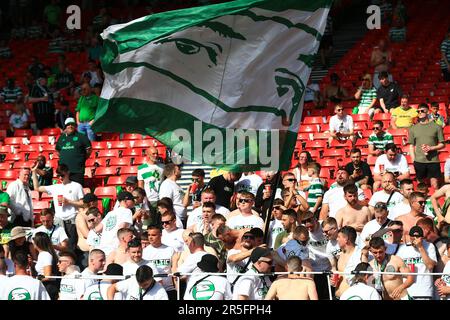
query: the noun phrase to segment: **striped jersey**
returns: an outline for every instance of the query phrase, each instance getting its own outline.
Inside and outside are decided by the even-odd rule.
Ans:
[[[363,87],[362,91],[359,104],[358,103],[358,107],[369,107],[373,100],[377,98],[377,93],[375,88],[373,87],[369,89],[364,89]]]
[[[450,62],[450,39],[445,39],[441,44],[440,49],[441,53],[445,53],[444,54],[449,62]],[[441,69],[447,69],[447,66],[444,60],[441,59],[440,61],[440,65]]]
[[[369,136],[368,143],[368,145],[374,145],[375,149],[379,149],[384,150],[386,145],[389,143],[393,143],[393,137],[390,133],[386,132],[384,132],[384,133],[381,137],[373,133]]]
[[[161,165],[157,164],[152,165],[147,163],[138,166],[138,172],[137,174],[138,180],[144,180],[144,187],[147,197],[150,202],[154,202],[159,200],[158,193],[163,173],[163,168]]]
[[[306,189],[305,187],[305,191],[308,191],[307,201],[308,205],[312,208],[316,205],[317,202],[319,197],[323,197],[324,193],[324,187],[322,181],[318,178],[315,178],[311,179],[310,184]]]
[[[17,100],[19,96],[22,96],[22,91],[20,87],[16,87],[12,88],[5,87],[1,90],[0,94],[3,98],[6,104],[7,103],[13,103]]]
[[[392,42],[401,42],[406,40],[406,28],[391,28],[389,31],[389,37]]]

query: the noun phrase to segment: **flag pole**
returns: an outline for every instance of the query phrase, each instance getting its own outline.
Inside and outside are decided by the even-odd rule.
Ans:
[[[272,212],[277,188],[280,183],[281,177],[281,171],[279,170],[276,175],[275,180],[275,186],[272,191],[272,193],[270,197],[269,207],[267,212],[266,213],[264,229],[264,235],[263,242],[269,245],[268,243],[269,235],[268,236]]]

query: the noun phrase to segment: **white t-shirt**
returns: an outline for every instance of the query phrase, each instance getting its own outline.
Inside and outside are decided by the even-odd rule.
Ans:
[[[365,239],[369,236],[380,230],[381,226],[377,221],[375,218],[367,223],[366,224],[360,234],[359,238],[359,242],[357,242],[358,246],[360,247],[364,247]]]
[[[445,161],[444,170],[444,177],[450,177],[450,159],[448,159]]]
[[[242,276],[238,279],[234,287],[233,296],[233,300],[239,300],[239,295],[248,296],[248,300],[264,300],[265,297],[270,287],[271,283],[270,279],[266,276],[254,277],[256,276],[245,276],[248,275],[260,274],[252,267]]]
[[[140,295],[146,291],[141,289],[135,277],[131,277],[131,278],[117,282],[116,284],[116,288],[123,296],[125,300],[140,300]],[[155,282],[152,288],[145,293],[142,300],[168,300],[167,294],[162,285],[157,282]]]
[[[249,260],[249,258],[247,258],[238,262],[234,263],[229,261],[228,258],[227,258],[226,265],[226,270],[227,274],[232,274],[243,273],[246,271],[245,267],[247,264]],[[227,253],[227,257],[230,257],[231,256],[238,253],[242,252],[242,250],[236,249],[229,249]],[[231,275],[227,275],[227,278],[230,283],[234,282],[237,276]]]
[[[9,278],[7,276],[0,274],[0,300],[4,300],[5,294],[5,289],[7,285]]]
[[[320,92],[320,88],[318,84],[316,83],[311,83],[307,85],[305,92],[305,97],[304,101],[307,102],[315,101],[315,92]]]
[[[51,239],[53,245],[60,245],[63,241],[68,240],[68,237],[65,231],[62,227],[54,225],[53,226],[49,231],[45,226],[41,225],[41,226],[35,229],[33,234],[33,238],[35,234],[39,232],[43,232],[47,234]]]
[[[340,296],[340,300],[382,300],[381,296],[379,294],[376,289],[363,283],[359,282],[359,283],[353,285],[349,288]]]
[[[131,275],[135,275],[138,268],[143,265],[147,265],[151,267],[149,261],[143,259],[137,263],[131,260],[129,260],[122,264],[123,270],[123,274],[124,276]]]
[[[361,262],[361,250],[359,247],[355,247],[353,253],[349,258],[345,267],[344,270],[347,274],[345,275],[347,283],[351,285],[354,278],[354,275],[351,274],[359,263]]]
[[[49,252],[43,251],[38,254],[37,261],[35,265],[35,269],[38,275],[43,275],[44,273],[44,267],[52,265],[53,259],[52,255]]]
[[[409,167],[405,156],[401,154],[398,154],[395,158],[393,162],[389,161],[386,154],[381,154],[376,160],[375,165],[373,169],[373,173],[375,174],[379,174],[380,172],[380,164],[384,166],[384,170],[390,172],[395,173],[393,172],[398,172],[401,174],[405,174],[403,173],[409,172]]]
[[[394,220],[401,215],[409,213],[411,210],[409,203],[406,203],[403,201],[396,204],[396,205],[389,210],[388,218],[392,220]]]
[[[89,246],[92,246],[93,249],[96,249],[100,247],[101,239],[101,233],[97,233],[92,229],[88,232],[88,236],[86,240],[86,241]]]
[[[412,246],[408,246],[403,243],[398,250],[396,255],[403,259],[404,263],[409,267],[410,264],[414,264],[414,268],[415,272],[420,273],[429,273],[434,270],[428,270],[425,265],[421,256],[420,252]],[[407,290],[409,294],[413,297],[433,297],[434,284],[433,281],[433,276],[423,275],[417,275],[414,282]],[[426,251],[431,260],[437,261],[436,250],[434,245],[424,240],[423,241],[423,246]]]
[[[93,279],[82,279],[84,284],[84,287],[87,288],[97,283],[97,280]],[[95,276],[96,274],[91,271],[87,266],[82,272],[82,276]]]
[[[444,275],[441,276],[442,280],[445,282],[446,286],[450,286],[450,261],[448,261],[445,266],[445,267],[443,271]],[[450,300],[450,295],[447,295],[446,298],[446,300]]]
[[[83,298],[83,300],[107,300],[107,291],[111,284],[110,282],[102,281],[100,283],[96,283],[88,287],[85,291]],[[118,292],[117,291],[114,297],[114,300],[123,300],[123,298],[122,293]]]
[[[205,251],[197,251],[197,252],[189,254],[184,261],[182,265],[179,266],[177,271],[181,273],[192,273],[201,272],[201,270],[197,265],[200,261],[204,255],[209,254]]]
[[[337,240],[329,240],[326,247],[326,253],[329,259],[338,259],[342,251],[342,249],[340,248],[338,243]]]
[[[386,203],[390,196],[390,194],[385,192],[384,190],[381,190],[374,193],[369,201],[369,206],[375,207],[375,206],[377,202],[381,202]],[[388,218],[392,220],[390,217],[391,216],[390,211],[395,205],[403,201],[404,198],[402,194],[398,192],[394,192],[394,193],[389,201],[387,205],[388,213]]]
[[[23,275],[16,275],[11,277],[6,280],[6,286],[2,289],[3,294],[0,298],[0,300],[51,300],[42,282],[29,276]]]
[[[329,214],[328,212],[329,217],[335,217],[338,210],[339,210],[347,205],[347,201],[345,200],[344,195],[343,187],[339,186],[337,186],[333,188],[328,190],[324,195],[323,200],[323,204],[328,204],[329,208]],[[362,202],[365,198],[364,192],[359,188],[358,189],[358,199]]]
[[[178,217],[182,220],[186,217],[186,209],[183,205],[184,191],[177,183],[170,179],[166,179],[161,183],[159,191],[159,198],[167,197],[172,199],[175,212]]]
[[[289,257],[294,256],[296,256],[303,260],[308,259],[309,259],[309,251],[308,246],[304,246],[295,239],[292,239],[287,242],[281,245],[277,250],[278,255],[284,260],[286,261]]]
[[[185,230],[183,229],[177,228],[176,230],[169,232],[167,232],[164,228],[162,231],[162,235],[161,242],[165,245],[171,247],[177,252],[182,252],[184,248],[184,243],[182,235]]]
[[[75,279],[75,276],[81,274],[77,271],[75,271],[69,275],[64,276],[61,280],[60,287],[59,300],[80,300],[83,295],[85,291],[85,285],[83,279]]]
[[[117,237],[117,233],[119,226],[123,223],[127,223],[131,226],[133,222],[132,219],[132,210],[122,207],[120,207],[108,213],[102,222],[103,226],[102,235],[100,242],[100,248],[104,251],[106,256],[108,255],[119,246],[119,241]]]
[[[331,266],[326,250],[327,245],[328,241],[323,233],[322,228],[319,224],[318,229],[313,232],[309,231],[309,240],[308,244],[309,254],[313,271],[327,271],[331,270]]]
[[[205,277],[205,275],[199,275],[197,276],[192,276],[188,281],[184,297],[184,300],[231,300],[232,298],[231,288],[230,284],[225,277],[221,276],[210,275],[206,278],[202,280],[201,279]],[[195,283],[200,280],[201,281],[194,286]]]
[[[58,195],[63,195],[66,199],[74,201],[78,201],[83,198],[84,194],[83,191],[83,187],[79,183],[71,181],[70,183],[66,184],[57,184],[48,186],[44,186],[47,193],[53,197],[54,206],[55,210],[55,217],[63,220],[67,220],[75,218],[77,213],[77,208],[72,205],[66,205],[60,206],[58,202]]]
[[[349,131],[353,129],[353,120],[351,116],[350,115],[346,115],[342,118],[344,119],[339,119],[337,115],[335,115],[330,118],[329,126],[330,132],[351,132]]]
[[[28,121],[28,115],[25,111],[22,115],[20,115],[16,113],[11,114],[9,121],[10,125],[15,128],[22,128],[24,124]]]
[[[227,220],[226,225],[232,229],[236,230],[247,229],[251,229],[256,227],[261,229],[264,230],[264,222],[261,218],[256,216],[252,214],[247,216],[243,216],[242,214],[239,214]]]
[[[240,179],[240,180],[235,183],[235,192],[239,192],[244,190],[252,193],[252,194],[256,196],[257,191],[259,187],[263,182],[262,178],[259,175],[255,174],[251,174],[249,175],[242,175]]]
[[[270,248],[274,248],[276,238],[278,234],[284,231],[284,228],[280,220],[275,219],[271,221],[269,227],[269,242]]]
[[[160,184],[161,178],[163,174],[163,166],[159,164],[152,164],[144,163],[138,167],[137,178],[144,181],[144,188],[147,197],[149,201],[154,202],[159,200],[158,191]]]
[[[153,247],[152,245],[148,245],[143,251],[143,259],[149,261],[149,265],[152,267],[154,274],[167,274],[171,273],[172,258],[175,252],[175,250],[171,247],[162,244],[158,247]],[[158,281],[162,281],[162,284],[167,291],[175,290],[172,279],[171,277],[164,277],[162,278],[154,278]]]
[[[199,222],[201,222],[202,218],[202,206],[198,207],[191,211],[191,212],[188,216],[187,224],[187,228]],[[228,208],[216,204],[216,208],[215,212],[218,214],[221,214],[226,218],[230,212]]]

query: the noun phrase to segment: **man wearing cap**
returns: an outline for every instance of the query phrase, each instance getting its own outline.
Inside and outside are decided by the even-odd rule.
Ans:
[[[118,208],[113,210],[108,213],[100,224],[96,228],[97,233],[98,232],[102,231],[102,235],[100,243],[100,248],[108,255],[114,250],[118,247],[119,243],[117,236],[117,231],[122,228],[129,228],[133,223],[132,217],[133,215],[130,209],[134,207],[134,198],[131,192],[123,191],[119,193],[117,198],[120,204]]]
[[[349,175],[345,168],[346,167],[339,167],[336,172],[336,181],[324,195],[322,204],[322,208],[320,212],[320,216],[319,220],[324,220],[327,216],[335,217],[338,210],[346,206],[347,202],[344,197],[344,192],[343,188],[349,181]],[[358,200],[363,201],[365,200],[365,196],[363,191],[359,187],[357,190]]]
[[[409,268],[410,272],[415,272],[419,274],[414,279],[414,283],[408,288],[408,292],[414,300],[431,300],[433,297],[433,292],[434,288],[432,275],[419,275],[422,273],[431,273],[437,264],[436,250],[433,244],[428,242],[423,239],[423,230],[418,226],[413,226],[409,231],[409,235],[411,243],[405,243],[399,246],[397,254]]]
[[[78,101],[76,109],[76,118],[78,125],[78,132],[82,133],[86,135],[90,141],[95,141],[95,134],[91,128],[92,124],[93,124],[99,100],[99,97],[93,93],[91,87],[89,83],[83,83],[81,86],[81,95]]]
[[[380,275],[374,274],[375,288],[380,293],[384,300],[411,300],[407,290],[414,282],[414,275],[406,275],[404,276],[400,274],[397,275],[389,274]],[[369,242],[370,251],[374,258],[370,263],[371,266],[374,271],[384,272],[382,271],[390,272],[409,273],[410,271],[401,258],[395,255],[391,255],[386,253],[387,246],[382,238],[378,237],[373,237]]]
[[[142,265],[137,269],[135,277],[120,281],[111,285],[108,289],[107,294],[108,300],[113,300],[117,291],[123,294],[123,300],[168,300],[168,297],[162,285],[157,282],[153,277],[153,273],[152,268],[146,265]]]
[[[360,262],[354,270],[356,274],[350,287],[341,295],[340,300],[382,300],[382,298],[378,292],[373,287],[368,285],[369,280],[372,276],[369,274],[358,272],[365,271],[371,271],[372,269],[368,263]]]
[[[83,187],[84,183],[85,162],[89,157],[92,151],[91,144],[87,136],[76,131],[76,121],[72,118],[67,118],[65,122],[65,128],[58,140],[55,147],[59,154],[59,164],[66,164],[69,168],[71,180],[80,183]]]
[[[76,250],[78,240],[78,236],[75,223],[75,218],[77,214],[77,209],[83,205],[83,187],[78,183],[70,180],[70,173],[67,165],[61,163],[56,170],[57,175],[61,182],[57,184],[46,186],[40,186],[36,175],[37,165],[32,168],[32,176],[35,189],[40,192],[45,192],[52,196],[55,210],[55,223],[64,228],[69,240],[68,248],[75,252]]]
[[[59,272],[63,275],[60,285],[59,300],[81,300],[83,295],[85,291],[84,281],[81,279],[76,279],[76,277],[81,275],[79,268],[75,263],[77,258],[74,252],[68,251],[61,251],[59,254],[58,265],[57,263]]]
[[[138,181],[137,176],[128,176],[125,181],[125,186],[124,191],[126,191],[132,193],[138,186]],[[119,207],[119,201],[116,201],[114,208],[115,209]]]
[[[263,300],[265,297],[272,283],[268,275],[262,275],[270,272],[273,264],[272,255],[270,249],[261,247],[257,247],[252,252],[250,256],[250,260],[252,264],[248,271],[239,278],[234,286],[233,296],[233,300]]]
[[[152,207],[156,209],[156,203],[159,199],[158,191],[161,181],[163,174],[164,165],[159,163],[158,162],[158,150],[155,146],[151,146],[146,149],[146,162],[139,166],[138,167],[137,177],[138,181],[138,186],[144,189],[147,197]]]
[[[31,227],[34,225],[33,212],[33,206],[31,192],[29,186],[29,180],[31,173],[30,168],[24,168],[26,167],[20,169],[19,176],[17,180],[13,182],[8,185],[7,192],[10,197],[10,212],[14,226],[18,226]]]
[[[121,280],[109,279],[102,279],[102,280],[86,288],[85,292],[83,296],[83,300],[107,300],[107,291],[110,286]],[[123,268],[120,264],[112,263],[107,266],[105,273],[104,271],[102,275],[111,276],[123,276]],[[116,292],[113,300],[123,300],[122,294],[120,292]]]
[[[225,277],[214,275],[198,275],[192,276],[187,284],[184,300],[231,300],[232,298],[231,288],[230,284]],[[197,264],[197,267],[204,273],[218,273],[218,259],[213,255],[205,254]]]
[[[305,277],[305,275],[299,274],[290,274],[286,277],[280,277],[272,284],[264,300],[318,300],[317,290],[315,284],[311,278]],[[287,272],[301,272],[306,270],[302,265],[302,259],[297,256],[290,256],[287,260]]]

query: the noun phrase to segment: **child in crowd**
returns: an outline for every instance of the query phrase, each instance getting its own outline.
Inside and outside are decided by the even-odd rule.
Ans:
[[[429,116],[430,120],[432,120],[437,124],[442,127],[445,127],[445,118],[441,115],[439,113],[439,103],[437,102],[432,102],[430,103],[431,109],[431,113],[430,111]]]
[[[324,187],[323,183],[319,177],[320,172],[321,168],[320,164],[316,163],[317,162],[313,162],[308,165],[308,176],[311,177],[310,185],[303,190],[308,192],[307,199],[308,204],[310,208],[309,210],[315,214],[320,211],[323,198],[324,191]]]

